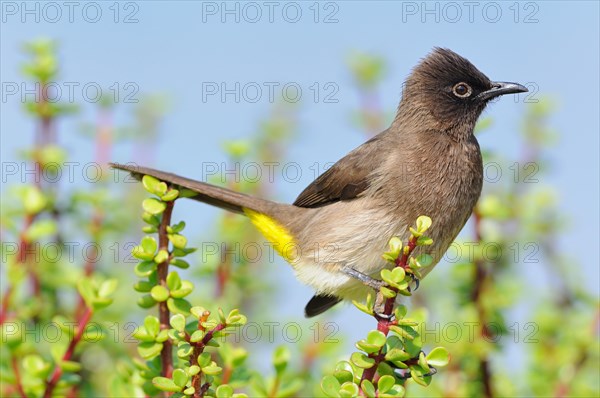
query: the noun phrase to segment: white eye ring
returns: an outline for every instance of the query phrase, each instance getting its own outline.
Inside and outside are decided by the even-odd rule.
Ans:
[[[472,95],[472,89],[467,83],[461,82],[455,85],[452,90],[454,95],[460,98],[466,98]]]

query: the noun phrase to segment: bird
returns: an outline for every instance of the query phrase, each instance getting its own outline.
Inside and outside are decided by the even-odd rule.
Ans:
[[[305,317],[312,317],[321,314],[343,300],[364,300],[370,289],[361,276],[376,279],[382,269],[391,266],[382,256],[391,237],[397,236],[404,241],[409,238],[409,228],[419,216],[426,215],[434,221],[427,234],[434,242],[429,246],[418,246],[415,254],[425,253],[431,255],[431,264],[420,271],[421,277],[427,275],[439,261],[468,220],[481,193],[483,180],[482,155],[474,131],[477,120],[490,101],[500,96],[528,91],[525,86],[516,83],[492,81],[468,60],[449,49],[436,47],[412,69],[405,82],[396,115],[388,128],[348,153],[306,187],[292,204],[279,203],[155,169],[127,164],[111,163],[111,167],[127,171],[138,180],[147,174],[173,186],[193,191],[192,199],[246,216],[286,261],[290,263],[297,279],[315,290],[315,294],[305,307]]]

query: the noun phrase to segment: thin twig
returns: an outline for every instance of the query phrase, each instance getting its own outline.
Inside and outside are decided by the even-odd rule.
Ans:
[[[471,298],[475,306],[478,317],[478,321],[481,326],[481,333],[482,337],[488,336],[489,332],[486,326],[486,312],[481,297],[487,278],[484,260],[474,259],[474,278],[473,289],[471,293]],[[494,397],[491,375],[490,361],[486,354],[480,354],[479,361],[480,376],[483,387],[484,397],[489,398]],[[478,244],[482,245],[481,222],[481,217],[476,208],[473,213],[474,217],[475,238]]]
[[[36,217],[36,214],[30,214],[25,217],[24,225],[19,236],[18,251],[16,255],[17,263],[27,266],[25,267],[29,276],[33,291],[36,296],[40,290],[40,282],[36,272],[31,266],[29,266],[27,261],[31,246],[26,237],[26,232],[33,223]],[[9,284],[2,298],[2,304],[0,307],[0,325],[4,324],[8,317],[8,313],[10,305],[11,296],[13,291],[13,286]]]
[[[76,346],[81,340],[85,330],[93,314],[93,310],[89,307],[87,307],[78,323],[79,327],[76,333],[71,340],[65,353],[62,358],[63,361],[69,361],[73,357]],[[46,389],[43,396],[45,398],[51,398],[53,391],[61,377],[63,372],[60,364],[56,364],[52,376],[46,385]]]
[[[168,252],[168,247],[169,243],[167,229],[171,221],[171,217],[174,205],[174,201],[168,201],[164,210],[159,228],[159,250],[164,250]],[[161,374],[164,377],[170,378],[173,372],[172,343],[168,338],[163,344],[161,352],[161,361],[162,365]],[[170,312],[168,307],[166,301],[158,303],[159,313],[160,330],[166,330],[170,329]],[[168,273],[169,259],[168,259],[157,265],[157,274],[160,285],[167,287],[166,281]]]
[[[27,396],[23,388],[19,369],[16,357],[13,356],[11,360],[14,375],[15,375],[16,386],[19,393],[22,398],[27,398]]]
[[[375,316],[378,322],[377,329],[385,335],[389,335],[390,326],[395,325],[397,321],[391,320],[396,300],[396,296],[386,299],[384,306],[383,317]],[[369,357],[375,360],[374,366],[364,370],[361,379],[361,384],[363,380],[373,381],[376,372],[379,364],[383,361],[385,356],[382,348],[376,353],[369,354]],[[396,267],[400,267],[404,269],[408,269],[409,260],[410,256],[416,247],[417,245],[417,239],[412,235],[406,246],[407,250],[406,251],[402,250],[402,255],[396,259]],[[388,287],[397,293],[397,289],[393,287]]]

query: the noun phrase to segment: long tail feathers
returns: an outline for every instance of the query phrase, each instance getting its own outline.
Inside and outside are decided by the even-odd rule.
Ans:
[[[254,197],[203,182],[179,176],[174,174],[140,166],[114,163],[110,163],[111,167],[129,172],[135,179],[141,180],[144,175],[149,175],[176,187],[188,189],[198,194],[190,198],[192,199],[218,207],[235,213],[244,214],[244,208],[249,209],[261,213],[269,213],[269,209],[276,203],[270,201]]]
[[[129,172],[137,180],[141,180],[144,175],[150,175],[179,189],[185,188],[197,194],[189,198],[227,210],[248,216],[268,240],[284,246],[293,242],[292,236],[276,221],[272,219],[273,213],[289,214],[289,208],[282,212],[281,204],[258,198],[203,182],[179,176],[174,174],[140,166],[114,163],[110,163],[111,167]],[[316,294],[305,307],[305,317],[313,317],[326,311],[342,300],[337,297]],[[285,253],[279,253],[286,259]]]

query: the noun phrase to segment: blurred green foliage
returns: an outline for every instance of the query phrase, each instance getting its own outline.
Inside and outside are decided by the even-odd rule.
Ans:
[[[553,106],[547,99],[524,106],[520,158],[485,151],[485,164],[496,164],[515,178],[486,186],[471,224],[471,238],[457,242],[453,249],[460,254],[454,264],[440,265],[396,311],[397,324],[390,335],[374,330],[356,343],[357,353],[344,352],[345,342],[338,334],[335,344],[306,334],[297,344],[252,344],[238,335],[248,320],[260,324],[273,320],[261,308],[277,299],[277,282],[254,276],[266,274],[272,264],[216,254],[203,262],[188,244],[209,237],[222,243],[219,254],[238,243],[259,241],[258,233],[242,218],[223,212],[204,237],[184,237],[185,222],[165,217],[175,198],[186,195],[147,178],[143,185],[154,197],[146,198],[130,184],[111,184],[106,166],[114,146],[126,140],[135,141],[134,159],[146,164],[168,105],[163,96],[149,96],[135,107],[133,126],[113,126],[111,116],[115,106],[107,97],[99,103],[97,120],[82,124],[82,131],[91,141],[103,178],[88,186],[66,186],[58,179],[42,178],[9,187],[2,195],[2,277],[0,389],[1,396],[139,396],[164,394],[228,397],[240,395],[279,397],[306,396],[355,396],[359,389],[367,396],[466,396],[599,396],[598,297],[580,288],[581,272],[570,252],[559,243],[561,235],[568,233],[566,216],[560,213],[556,188],[540,182],[552,167],[545,150],[559,137],[551,125]],[[231,162],[280,161],[296,130],[296,109],[278,104],[247,140],[224,142],[223,147]],[[33,143],[22,151],[23,162],[52,174],[51,164],[68,162],[69,153],[58,138],[72,133],[59,130],[57,122],[78,112],[71,104],[50,103],[42,97],[24,106],[36,125]],[[358,53],[351,56],[348,65],[362,105],[350,116],[367,137],[385,128],[393,112],[381,108],[377,91],[387,71],[385,58]],[[61,74],[55,42],[42,40],[24,46],[30,60],[22,68],[24,75],[42,86]],[[537,259],[549,287],[541,292],[523,285],[523,268],[531,265],[527,259]],[[242,179],[228,182],[230,188],[255,195],[275,196],[274,186]],[[383,290],[387,297],[409,293],[406,271],[381,275],[391,289]],[[139,235],[140,227],[146,233],[132,253],[140,262],[126,263],[131,247],[117,246],[113,255],[98,256],[98,250]],[[383,355],[376,378],[365,380],[361,376],[378,353]],[[392,241],[386,258],[397,259],[407,242]],[[73,241],[90,247],[86,255],[66,256]],[[487,117],[478,124],[477,134],[485,134],[494,121]],[[526,312],[525,324],[511,321],[517,309]],[[164,368],[166,347],[173,352],[169,371]],[[356,304],[364,312],[372,313],[372,301]],[[314,333],[327,333],[326,325],[320,323]],[[448,364],[432,378],[430,369]],[[395,372],[386,360],[407,371]],[[416,268],[424,258],[410,260]],[[398,376],[410,374],[412,382]]]

